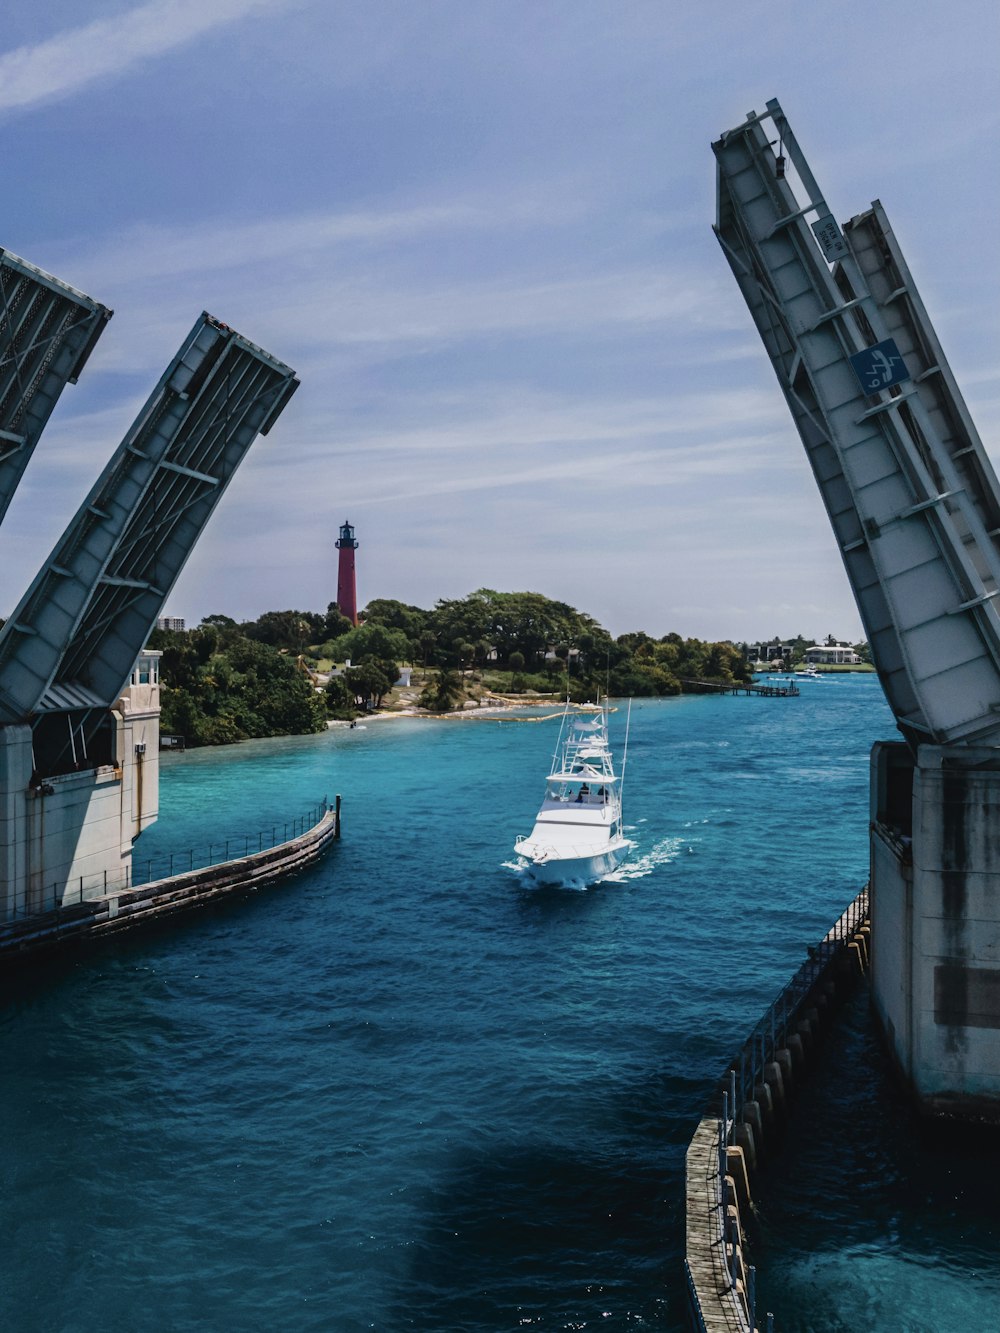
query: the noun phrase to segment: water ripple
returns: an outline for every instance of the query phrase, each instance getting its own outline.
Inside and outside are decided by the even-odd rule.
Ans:
[[[511,872],[514,835],[530,825],[551,750],[553,728],[402,721],[164,758],[160,824],[141,839],[148,856],[252,829],[337,790],[344,792],[344,837],[323,865],[281,886],[40,973],[6,992],[0,1014],[5,1150],[0,1160],[0,1326],[15,1333],[137,1330],[335,1333],[593,1328],[679,1330],[684,1326],[682,1171],[687,1140],[721,1068],[767,1003],[866,877],[867,749],[892,726],[877,689],[848,682],[787,702],[738,698],[646,701],[634,711],[628,807],[633,854],[607,882],[584,893],[526,891]],[[870,1127],[837,1155],[826,1206],[842,1240],[807,1252],[797,1238],[830,1234],[807,1183],[819,1163],[810,1155],[782,1194],[762,1198],[760,1280],[788,1297],[780,1329],[918,1328],[925,1308],[937,1333],[988,1325],[985,1271],[995,1257],[996,1231],[976,1212],[984,1244],[976,1250],[964,1184],[957,1201],[936,1184],[922,1200],[877,1129],[890,1102],[871,1112],[865,1080],[854,1097],[834,1104],[845,1123]],[[814,1284],[831,1308],[825,1324],[794,1312]],[[908,1252],[935,1257],[922,1268],[902,1263]],[[858,1202],[877,1220],[867,1231]]]

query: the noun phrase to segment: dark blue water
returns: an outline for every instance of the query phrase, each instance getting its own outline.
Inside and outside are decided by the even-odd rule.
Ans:
[[[344,838],[321,867],[271,890],[45,971],[4,991],[0,1022],[4,1149],[0,1161],[0,1328],[16,1333],[369,1330],[676,1329],[683,1325],[683,1153],[724,1064],[770,999],[866,879],[867,751],[893,728],[876,680],[869,676],[804,685],[800,699],[692,698],[639,703],[633,711],[625,810],[637,848],[616,881],[585,892],[526,890],[510,867],[513,837],[529,830],[556,735],[557,722],[393,720],[307,737],[163,757],[162,822],[141,840],[143,857],[290,819],[323,794],[344,793]],[[877,1327],[854,1319],[850,1273],[869,1284],[864,1265],[841,1264],[829,1285],[852,1317],[796,1325],[818,1329]],[[761,1272],[795,1254],[762,1240]],[[892,1268],[894,1254],[876,1241],[869,1259]]]
[[[982,1333],[1000,1327],[1000,1220],[995,1203],[999,1157],[996,1133],[921,1125],[899,1087],[890,1079],[863,991],[834,1028],[822,1061],[800,1094],[787,1138],[755,1184],[758,1227],[755,1232],[761,1308],[776,1311],[780,1333],[855,1333],[861,1329],[890,1333]]]

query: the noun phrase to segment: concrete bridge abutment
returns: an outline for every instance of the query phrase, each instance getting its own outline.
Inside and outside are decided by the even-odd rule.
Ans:
[[[900,742],[876,744],[871,755],[871,966],[873,1005],[890,1055],[924,1115],[1000,1120],[1000,750],[989,747],[919,745],[915,756]],[[865,958],[869,939],[862,934],[858,947]]]

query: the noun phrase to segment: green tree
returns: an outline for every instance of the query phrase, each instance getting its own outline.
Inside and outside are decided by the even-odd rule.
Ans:
[[[155,644],[161,650],[161,726],[164,732],[183,735],[190,746],[227,743],[248,738],[319,731],[325,724],[325,704],[293,660],[270,646],[245,637],[230,628],[209,624],[185,634],[160,632]]]
[[[246,622],[240,627],[245,637],[273,646],[300,654],[309,644],[321,641],[325,627],[325,618],[314,613],[290,610],[266,612],[255,621]]]
[[[424,669],[426,669],[429,661],[435,652],[437,645],[437,636],[433,630],[426,629],[421,632],[418,641],[418,649]]]
[[[555,643],[575,644],[581,636],[589,635],[597,651],[598,641],[610,641],[610,636],[590,617],[565,604],[532,592],[503,593],[483,587],[465,598],[439,601],[428,619],[441,644],[476,643],[482,641],[496,649],[500,665],[509,664],[510,653],[518,650],[532,667],[541,661],[547,649]],[[457,654],[452,653],[452,662],[457,665]]]
[[[322,619],[323,623],[319,631],[319,642],[328,643],[336,640],[354,629],[353,622],[341,612],[336,602],[330,602],[326,614]]]
[[[353,718],[357,710],[354,692],[342,676],[331,676],[325,688],[325,695],[327,711],[330,716],[341,719]]]
[[[419,701],[420,706],[436,712],[447,712],[452,710],[464,692],[460,675],[451,669],[438,672],[436,678],[427,684],[421,694]]]
[[[377,708],[392,687],[393,683],[375,660],[368,660],[347,670],[344,677],[359,706]]]
[[[366,658],[373,657],[389,662],[407,661],[409,657],[409,644],[405,634],[400,630],[377,624],[366,623],[352,629],[336,641],[338,660],[349,660],[353,663],[359,663]]]
[[[610,674],[609,687],[611,695],[619,697],[646,697],[658,695],[657,682],[651,670],[641,671],[630,665],[622,664],[613,669]]]
[[[366,625],[380,624],[388,628],[401,630],[409,640],[418,642],[427,625],[429,613],[418,607],[406,604],[396,600],[383,598],[370,601],[361,614],[363,621]]]

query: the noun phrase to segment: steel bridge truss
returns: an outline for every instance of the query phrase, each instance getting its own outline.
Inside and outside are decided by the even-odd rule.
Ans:
[[[890,706],[909,742],[993,744],[1000,726],[1000,495],[995,477],[880,203],[839,228],[776,100],[712,145],[717,161],[718,203],[716,234],[746,300],[791,411],[825,503]]]
[[[92,299],[9,252],[0,250],[0,522],[3,518],[40,435],[66,383],[75,383],[112,312]]]
[[[55,713],[72,714],[54,732],[63,750],[94,733],[126,684],[138,656],[194,544],[257,433],[266,434],[299,384],[292,370],[206,313],[198,320],[96,484],[0,634],[0,725],[34,718],[35,729],[53,730],[44,716]]]

